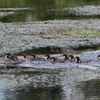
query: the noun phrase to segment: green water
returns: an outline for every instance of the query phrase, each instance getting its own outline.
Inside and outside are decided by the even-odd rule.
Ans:
[[[15,13],[8,16],[5,16],[1,18],[0,19],[1,22],[20,22],[35,21],[46,20],[63,19],[72,19],[89,18],[100,18],[100,16],[98,15],[85,16],[81,15],[75,15],[75,13],[74,12],[66,11],[62,10],[67,7],[74,7],[78,6],[91,5],[100,5],[100,0],[59,0],[61,1],[57,0],[1,0],[0,3],[0,8],[24,8],[29,7],[33,9],[34,10],[27,10],[15,11]],[[6,10],[7,12],[9,11],[7,10]]]

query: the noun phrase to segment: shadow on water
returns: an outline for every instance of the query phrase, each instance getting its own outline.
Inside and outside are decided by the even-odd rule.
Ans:
[[[84,51],[97,50],[99,50],[100,48],[100,44],[94,44],[90,45],[79,46],[73,47],[62,47],[52,46],[42,47],[31,49],[26,50],[22,52],[17,53],[17,55],[23,53],[29,54],[33,53],[40,54],[59,54],[64,53],[73,54],[77,53],[76,54],[80,53]]]
[[[81,90],[84,95],[85,100],[100,100],[100,79],[94,80],[96,79],[88,81],[82,83],[79,87],[81,87]]]
[[[22,90],[22,88],[18,90],[11,90],[11,91],[9,90],[1,91],[0,94],[1,95],[0,100],[100,100],[100,80],[92,80],[84,82],[83,83],[73,88],[69,88],[63,87],[66,89],[64,90],[63,91],[61,87],[54,86],[56,87],[49,87],[41,88],[43,87],[37,88],[33,88],[33,86],[29,85],[31,86],[25,86]]]
[[[44,88],[37,88],[29,87],[25,87],[25,89],[23,89],[12,91],[6,90],[8,91],[3,91],[3,94],[2,99],[0,99],[1,100],[61,100],[61,96],[60,92],[61,92],[59,87]]]
[[[60,47],[53,46],[50,46],[46,47],[41,47],[33,49],[22,51],[24,52],[19,52],[18,54],[24,53],[29,54],[33,53],[40,54],[55,54],[62,53],[62,51]]]

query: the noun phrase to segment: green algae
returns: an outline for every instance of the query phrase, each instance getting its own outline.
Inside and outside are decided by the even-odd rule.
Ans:
[[[79,36],[79,34],[83,35],[84,34],[91,34],[98,35],[96,34],[100,35],[100,30],[94,30],[82,29],[84,30],[79,30],[75,33],[78,34]]]

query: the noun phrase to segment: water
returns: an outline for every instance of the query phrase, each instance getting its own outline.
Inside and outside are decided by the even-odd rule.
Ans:
[[[82,59],[90,60],[92,59],[93,60],[88,63],[82,64],[76,64],[75,62],[71,62],[67,61],[64,63],[53,63],[48,61],[46,62],[40,61],[36,61],[31,64],[28,62],[23,63],[17,66],[0,66],[0,100],[53,100],[100,100],[100,80],[96,78],[100,76],[99,68],[100,70],[100,63],[98,59],[96,58],[100,51],[96,52],[90,52],[90,51],[87,53],[79,54],[78,56],[82,57]],[[5,0],[0,0],[0,21],[5,23],[6,22],[21,22],[42,21],[53,20],[58,19],[56,20],[63,19],[91,19],[89,18],[95,19],[100,18],[100,0],[60,0],[62,1],[56,0]],[[46,47],[48,48],[44,48],[34,49],[34,54],[35,53],[41,54],[41,52],[45,54],[48,53],[53,54],[57,53],[57,55],[52,55],[58,57],[62,56],[58,53],[63,53],[64,49],[57,47]],[[28,50],[30,51],[25,51],[26,54],[26,52],[31,53],[33,50]],[[47,24],[47,22],[44,23]],[[31,67],[33,68],[28,68]],[[96,80],[91,80],[94,79]]]
[[[100,98],[100,87],[100,81],[99,79],[91,80],[91,77],[93,77],[95,73],[94,71],[94,74],[92,69],[92,71],[88,70],[70,69],[49,69],[36,69],[24,68],[20,69],[20,68],[11,69],[7,69],[3,67],[4,68],[0,69],[3,73],[0,76],[0,100],[28,100],[26,99],[33,100],[54,100],[99,100]],[[79,72],[76,71],[79,70]],[[81,81],[81,82],[78,81],[82,80]],[[85,73],[87,74],[82,74]]]
[[[26,85],[25,90],[22,89],[14,91],[13,90],[11,91],[9,90],[1,91],[0,96],[1,94],[1,96],[0,100],[48,100],[46,99],[51,100],[61,100],[61,96],[59,87],[57,88],[58,87],[44,88],[39,88],[27,87]]]
[[[93,18],[100,18],[100,14],[98,11],[99,11],[98,7],[96,6],[99,6],[100,5],[100,1],[98,0],[93,1],[95,0],[60,0],[62,1],[56,0],[41,0],[43,1],[39,0],[38,1],[34,0],[12,0],[6,1],[8,0],[2,0],[4,1],[0,1],[0,8],[26,8],[26,10],[24,9],[18,9],[20,10],[16,9],[17,10],[13,9],[1,9],[0,11],[3,12],[13,12],[13,14],[9,14],[0,18],[0,21],[3,22],[20,22],[35,21],[46,20],[63,19],[76,19]],[[85,15],[84,16],[84,12],[81,12],[83,7],[87,5],[90,5],[90,8],[86,7],[85,12],[88,10],[93,8],[93,10],[95,10],[94,7],[94,6],[97,7],[96,10],[97,11],[93,11],[91,9],[92,16],[91,14]],[[77,8],[69,9],[72,7],[80,7],[80,9],[79,11]],[[93,12],[98,12],[96,15],[94,14],[93,13]],[[89,10],[88,14],[90,12]],[[77,9],[78,10],[74,10],[76,9]]]

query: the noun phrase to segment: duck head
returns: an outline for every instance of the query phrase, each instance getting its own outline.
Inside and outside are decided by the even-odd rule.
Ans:
[[[77,62],[75,63],[79,63],[81,60],[79,59],[81,58],[77,56],[73,59]]]
[[[36,57],[36,56],[33,52],[31,55],[33,58],[34,60]]]
[[[63,54],[64,58],[64,60],[67,60],[69,56],[69,54]]]
[[[27,59],[28,58],[26,54],[24,53],[22,53],[21,56],[23,56],[24,59]]]
[[[69,55],[68,58],[71,62],[72,61],[74,60],[74,56],[73,55]]]
[[[50,59],[50,55],[45,55],[45,56],[47,60]]]
[[[6,57],[8,58],[13,54],[8,53],[6,53]]]

